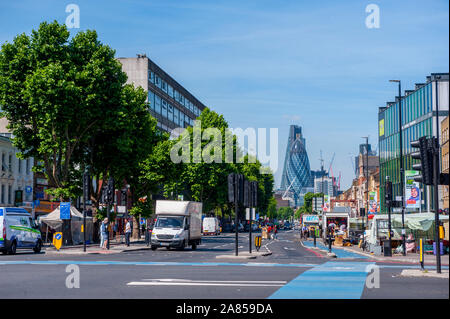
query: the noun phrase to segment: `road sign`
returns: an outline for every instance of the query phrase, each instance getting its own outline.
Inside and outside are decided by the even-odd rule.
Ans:
[[[26,186],[25,189],[26,193],[29,194],[32,192],[32,187],[30,186]]]
[[[66,219],[70,219],[71,218],[70,211],[70,202],[61,202],[60,205],[60,219],[62,220]]]
[[[257,235],[256,237],[255,235],[255,241],[254,239],[255,245],[255,247],[258,252],[260,248],[262,243],[262,239],[261,235]]]
[[[252,220],[255,220],[256,219],[255,208],[246,208],[246,220],[250,220],[250,209],[252,212]]]
[[[62,240],[63,236],[62,232],[55,232],[53,238],[53,244],[55,248],[59,251],[62,245]]]

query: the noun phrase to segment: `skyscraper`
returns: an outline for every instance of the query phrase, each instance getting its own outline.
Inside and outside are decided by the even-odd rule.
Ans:
[[[311,186],[311,173],[309,161],[306,149],[306,144],[305,140],[302,136],[301,126],[291,125],[286,152],[283,172],[281,184],[281,189],[292,194],[296,206],[299,205],[299,201],[303,188]]]

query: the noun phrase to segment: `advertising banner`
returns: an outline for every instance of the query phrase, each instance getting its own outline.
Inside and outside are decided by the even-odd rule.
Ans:
[[[324,198],[325,204],[324,202],[323,208],[323,212],[329,212],[330,210],[330,197],[327,195],[325,195]]]
[[[377,199],[377,193],[375,192],[369,192],[369,212],[370,214],[374,214],[378,212],[378,207],[379,207]]]
[[[419,171],[410,170],[406,170],[408,171],[405,171],[405,208],[408,209],[420,209],[421,207],[421,193],[420,189],[419,182],[414,181],[414,176],[419,175]]]

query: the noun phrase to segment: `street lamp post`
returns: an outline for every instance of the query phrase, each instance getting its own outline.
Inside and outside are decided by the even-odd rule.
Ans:
[[[399,103],[399,139],[400,157],[399,155],[400,163],[400,186],[401,200],[402,222],[402,235],[403,251],[403,255],[406,256],[406,240],[405,223],[404,216],[405,212],[404,201],[404,179],[403,156],[403,152],[402,129],[402,115],[401,82],[400,80],[388,80],[391,82],[398,83]]]
[[[365,194],[366,199],[365,212],[366,224],[367,228],[369,226],[368,215],[368,171],[368,136],[366,137],[361,137],[366,139],[366,152],[365,165],[363,165],[363,167],[365,166],[364,172],[365,178]],[[364,216],[362,220],[363,222],[363,229],[365,228],[364,221]]]

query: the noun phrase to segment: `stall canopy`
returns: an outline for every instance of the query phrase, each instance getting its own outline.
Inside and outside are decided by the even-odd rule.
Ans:
[[[435,213],[416,213],[412,214],[405,214],[405,227],[413,230],[428,231],[433,224],[435,219]],[[402,223],[402,218],[401,214],[394,214],[390,217],[394,227],[401,227]],[[440,222],[441,221],[449,220],[449,216],[445,215],[439,215]]]
[[[83,243],[84,237],[82,231],[83,219],[83,215],[75,207],[71,206],[70,210],[71,216],[71,226],[72,238],[73,244],[79,244]],[[56,232],[62,231],[62,226],[63,222],[60,218],[60,210],[58,206],[54,211],[50,213],[46,216],[40,218],[40,223],[44,223]],[[92,217],[86,217],[86,240],[92,243],[93,229],[93,222]]]

